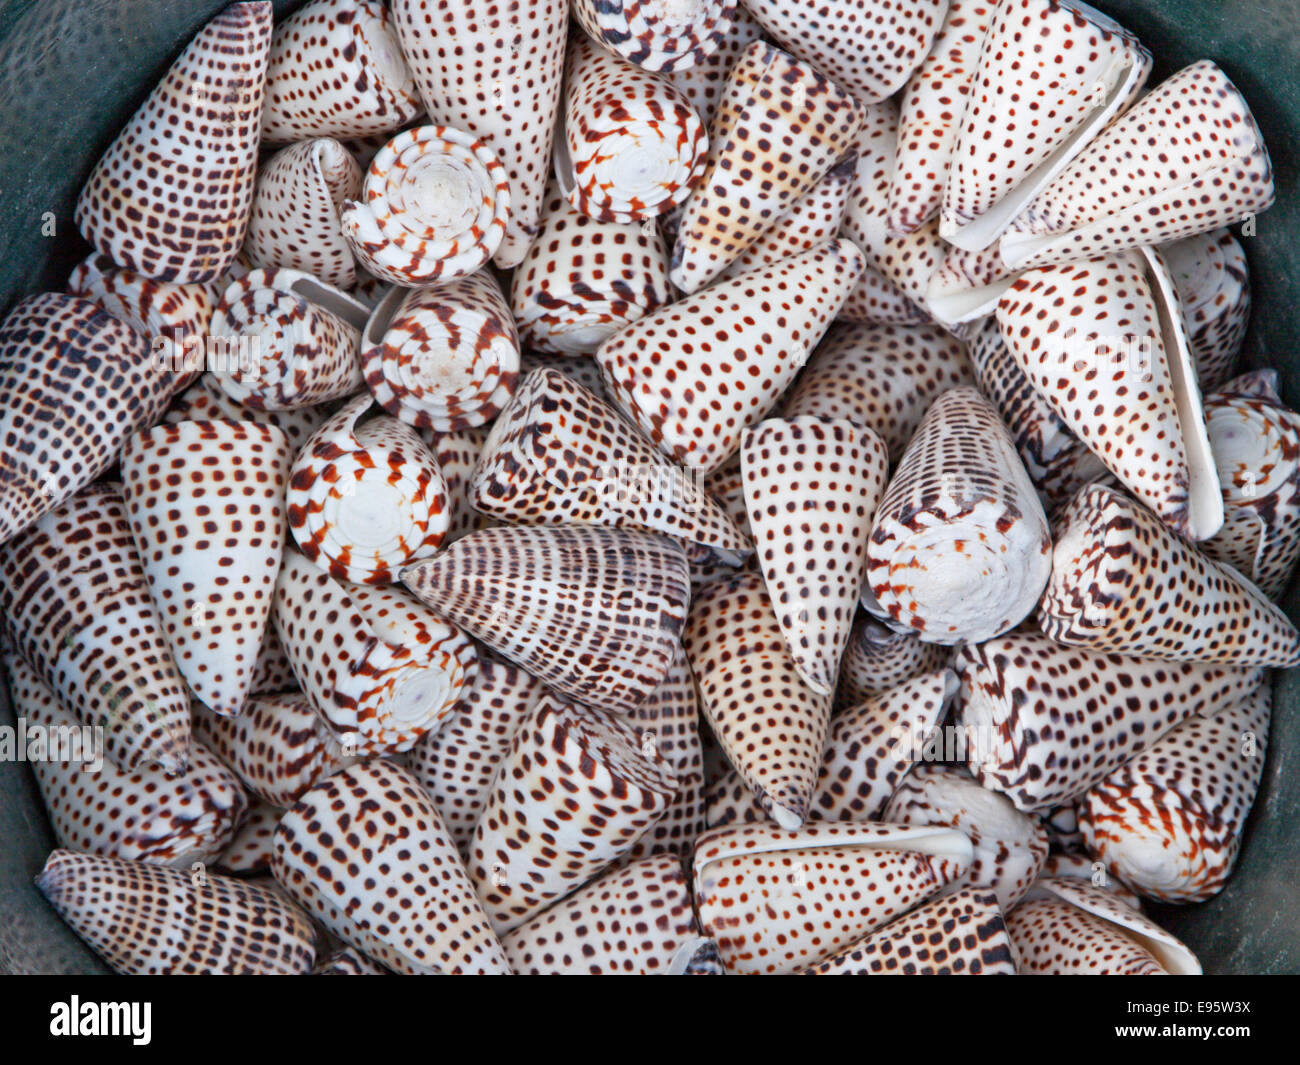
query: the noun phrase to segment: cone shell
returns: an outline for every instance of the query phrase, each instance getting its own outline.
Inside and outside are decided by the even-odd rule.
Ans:
[[[879,272],[875,267],[868,265],[864,269],[859,282],[841,308],[838,318],[845,322],[869,324],[889,324],[912,325],[925,324],[931,320],[930,314],[911,300],[899,286]]]
[[[676,775],[676,792],[665,813],[627,853],[630,858],[672,853],[687,859],[695,839],[705,828],[704,761],[700,736],[699,703],[693,675],[683,652],[679,649],[665,678],[649,697],[629,714],[627,720],[639,733],[642,753],[653,760],[665,760],[672,766]]]
[[[1048,508],[1053,510],[1073,497],[1082,486],[1106,475],[1106,466],[1070,430],[1057,414],[1053,406],[1034,386],[1011,354],[995,321],[987,321],[972,338],[968,350],[978,386],[989,399],[1010,431],[1020,458]]]
[[[1080,827],[1090,852],[1143,895],[1165,902],[1199,902],[1211,897],[1223,889],[1235,863],[1245,822],[1255,800],[1263,770],[1270,721],[1271,689],[1263,684],[1259,690],[1214,712],[1191,717],[1164,735],[1155,744],[1085,794],[1080,806]]]
[[[924,642],[914,633],[898,633],[883,625],[864,611],[859,611],[842,659],[835,708],[842,709],[889,691],[908,680],[943,667],[949,661],[950,651],[941,645]]]
[[[1009,935],[995,894],[986,890],[963,888],[955,893],[926,903],[808,970],[803,973],[815,975],[1016,975],[1016,968]]]
[[[277,23],[272,39],[266,78],[266,99],[261,130],[264,143],[279,145],[319,137],[358,138],[392,133],[417,117],[423,109],[386,6],[378,0],[314,0]]]
[[[513,737],[547,691],[540,682],[516,666],[480,655],[478,670],[452,714],[436,732],[431,732],[413,747],[407,757],[408,768],[436,804],[442,820],[456,847],[463,852],[471,839],[499,767],[509,751]]]
[[[875,432],[886,444],[891,463],[897,463],[930,404],[947,389],[973,383],[972,367],[964,344],[936,326],[863,325],[838,322],[832,325],[787,396],[783,408],[785,418],[811,416],[830,419],[846,419]]]
[[[801,676],[816,693],[830,696],[835,690],[841,656],[847,643],[867,563],[867,545],[873,519],[888,479],[888,456],[880,436],[845,419],[833,420],[802,417],[793,419],[768,419],[746,432],[741,449],[745,493],[760,566],[771,601]]]
[[[611,870],[501,938],[514,972],[529,975],[639,975],[668,973],[678,953],[698,940],[689,883],[677,857],[663,854],[634,861],[627,868]]]
[[[243,406],[269,410],[291,409],[321,404],[356,392],[363,384],[359,358],[360,331],[367,314],[366,308],[341,292],[302,272],[285,268],[253,270],[233,282],[224,292],[213,316],[211,340],[223,343],[208,367],[225,394]]]
[[[929,641],[946,644],[984,640],[1015,627],[1032,611],[1051,570],[1051,537],[1042,507],[1010,437],[991,405],[975,388],[964,386],[943,393],[932,405],[913,438],[876,513],[867,556],[868,597],[864,590],[864,605],[893,624],[914,629]]]
[[[1062,518],[1063,528],[1053,554],[1052,576],[1042,600],[1040,622],[1044,634],[1060,642],[1104,652],[1121,652],[1171,661],[1193,661],[1248,666],[1292,666],[1300,664],[1300,632],[1264,594],[1230,567],[1213,561],[1164,527],[1150,512],[1110,487],[1093,486],[1080,492]]]
[[[85,736],[77,719],[62,707],[45,682],[15,653],[4,654],[4,665],[16,715],[24,720],[29,746],[37,728],[43,729],[48,757],[32,758],[32,768],[59,847],[77,851],[183,868],[194,862],[211,862],[228,846],[247,806],[241,783],[204,746],[192,744],[188,769],[172,777],[156,766],[125,773],[102,757],[102,751],[76,748],[75,735]]]
[[[148,587],[143,566],[132,537],[119,485],[103,483],[88,487],[0,549],[0,612],[9,640],[65,707],[83,724],[104,728],[104,754],[122,770],[133,770],[155,763],[171,773],[185,767],[190,737],[188,701]]]
[[[873,824],[817,824],[790,831],[765,825],[711,830],[697,840],[693,872],[697,909],[703,931],[716,939],[728,974],[779,974],[795,972],[824,960],[929,897],[963,873],[971,862],[971,844],[960,832],[939,828],[920,828],[879,823]]]
[[[731,0],[705,0],[688,8],[670,8],[644,0],[574,0],[571,6],[573,18],[591,38],[610,52],[647,71],[667,73],[690,69],[709,58],[726,40],[739,7]]]
[[[981,786],[962,769],[929,764],[919,765],[905,777],[881,813],[882,820],[912,825],[943,825],[962,831],[971,841],[974,858],[959,884],[993,891],[1003,912],[1009,912],[1038,878],[1049,851],[1047,834],[1037,819],[1016,809],[1007,798]]]
[[[979,645],[969,644],[958,653],[954,666],[961,680],[961,725],[967,738],[971,771],[982,785],[1007,795],[1019,810],[1044,811],[1078,796],[1150,746],[1166,731],[1192,715],[1211,711],[1254,690],[1260,678],[1259,670],[1194,663],[1168,663],[1066,647],[1038,633],[1025,632],[1000,637]]]
[[[1020,975],[1200,975],[1202,966],[1184,944],[1105,890],[1068,878],[1039,881],[1031,895],[1006,917]]]
[[[593,526],[527,527],[505,526],[476,531],[452,544],[435,557],[404,569],[401,580],[438,614],[465,628],[498,654],[516,663],[557,691],[590,706],[624,713],[644,700],[664,678],[674,655],[690,599],[687,563],[679,544],[661,535]]]
[[[1251,304],[1248,266],[1242,246],[1228,229],[1221,229],[1168,244],[1161,250],[1176,287],[1201,392],[1217,389],[1233,376],[1249,322]]]
[[[684,202],[703,179],[708,153],[708,140],[703,122],[682,94],[667,80],[622,60],[578,31],[573,34],[567,48],[563,131],[556,143],[555,171],[560,190],[577,210],[602,222],[625,223],[651,220]]]
[[[1223,507],[1181,316],[1172,307],[1172,285],[1159,259],[1128,251],[1113,258],[1033,270],[1021,275],[998,304],[997,319],[1004,341],[1018,365],[1064,423],[1143,502],[1174,530],[1196,540],[1210,537],[1223,522]]]
[[[432,452],[446,484],[448,525],[443,542],[449,543],[474,530],[497,524],[495,520],[477,512],[471,501],[471,486],[475,468],[488,435],[486,426],[440,433],[425,430],[420,433]]]
[[[1006,0],[998,6],[989,25],[956,142],[941,209],[941,236],[963,249],[975,251],[991,245],[1023,207],[1068,164],[1109,121],[1135,99],[1151,70],[1151,56],[1132,34],[1097,11],[1073,0]]]
[[[232,3],[217,15],[187,47],[97,163],[79,196],[75,218],[81,235],[120,266],[157,280],[183,283],[215,280],[229,267],[242,245],[253,189],[266,68],[271,36],[271,3]]]
[[[912,73],[902,94],[894,179],[888,198],[888,229],[899,234],[911,233],[938,213],[966,103],[972,91],[983,41],[998,4],[992,0],[952,0],[931,50]]]
[[[341,743],[319,717],[308,698],[298,691],[251,697],[238,718],[227,718],[196,709],[193,721],[195,735],[227,765],[231,767],[252,794],[271,806],[287,808],[320,778],[349,763]]]
[[[509,974],[509,966],[431,799],[406,770],[380,759],[340,770],[311,789],[282,818],[276,833],[273,866],[276,879],[335,935],[398,973],[410,975]]]
[[[0,475],[0,543],[8,542],[112,466],[130,432],[156,421],[183,380],[151,355],[143,336],[91,302],[72,296],[49,293],[21,300],[0,325],[0,436],[4,457]]]
[[[360,198],[344,203],[339,211],[343,232],[359,265],[381,280],[407,287],[419,287],[467,275],[480,268],[497,252],[517,204],[501,162],[485,142],[450,126],[424,125],[396,135],[376,154],[365,174]]]
[[[242,876],[267,874],[269,870],[275,829],[284,810],[265,803],[250,793],[247,813],[229,845],[215,861],[215,869],[224,874]]]
[[[889,226],[889,195],[896,182],[895,170],[899,133],[899,110],[897,102],[891,99],[864,109],[861,129],[851,147],[857,152],[856,172],[841,232],[861,248],[871,269],[915,306],[915,313],[928,320],[925,301],[929,283],[949,252],[950,246],[940,237],[938,219],[932,219],[906,234],[892,233]]]
[[[706,125],[710,124],[725,90],[728,75],[733,65],[751,43],[764,38],[764,30],[742,4],[732,6],[732,16],[730,25],[712,38],[717,46],[705,55],[696,55],[690,64],[675,65],[673,69],[659,71],[681,91]]]
[[[564,356],[593,354],[603,340],[672,300],[668,277],[668,249],[654,224],[601,222],[572,207],[553,184],[548,190],[536,238],[513,275],[510,288],[510,307],[524,345],[540,351]]]
[[[750,45],[731,70],[723,100],[710,127],[708,161],[698,192],[690,198],[676,233],[670,278],[686,294],[696,293],[714,279],[810,190],[851,147],[862,118],[855,102],[843,89],[814,69],[761,41]]]
[[[644,317],[604,342],[596,354],[609,393],[666,455],[709,473],[739,448],[742,432],[771,410],[825,330],[862,270],[862,256],[848,241],[832,240],[810,251],[723,282]],[[669,351],[689,356],[699,375],[690,373],[686,359],[666,360]]]
[[[175,347],[162,345],[158,337],[182,346],[192,339],[205,337],[208,333],[216,302],[212,284],[199,283],[181,284],[154,280],[115,265],[106,255],[92,254],[76,266],[69,276],[67,287],[69,293],[90,301],[147,338],[155,355],[170,356],[172,366],[177,364]]]
[[[502,935],[532,919],[553,901],[572,893],[631,847],[665,811],[677,788],[674,770],[663,760],[655,762],[643,755],[639,736],[632,726],[609,712],[574,705],[547,693],[515,734],[478,822],[468,850],[467,869],[495,930]]]
[[[60,917],[120,975],[282,975],[308,973],[315,961],[315,933],[306,915],[274,891],[239,880],[208,874],[202,870],[180,871],[134,861],[55,850],[35,882]]]
[[[384,413],[365,418],[374,406],[369,393],[350,400],[313,435],[293,463],[287,490],[288,528],[305,557],[338,579],[377,585],[394,583],[398,569],[409,561],[431,554],[442,541],[448,525],[446,484],[433,454],[415,430]]]
[[[473,275],[417,290],[394,289],[376,306],[362,339],[362,366],[369,391],[387,412],[408,424],[441,432],[478,427],[492,421],[509,400],[519,372],[520,342],[510,310],[496,280],[485,270]]]
[[[380,588],[339,582],[294,551],[287,551],[277,585],[272,619],[298,682],[316,710],[352,755],[406,751],[450,714],[473,676],[477,658],[473,643],[455,627],[445,624],[399,587]]]
[[[948,0],[920,0],[902,6],[889,0],[842,0],[822,5],[784,0],[745,0],[747,9],[780,46],[824,72],[864,104],[875,103],[896,93],[929,53],[944,19]]]
[[[1256,584],[1269,598],[1277,599],[1285,589],[1300,555],[1300,415],[1284,406],[1276,396],[1238,393],[1236,380],[1206,399],[1205,410],[1207,430],[1216,461],[1224,500],[1225,522],[1217,534],[1200,545],[1209,557],[1229,565]]]
[[[783,827],[797,828],[807,817],[825,745],[830,715],[830,697],[814,692],[800,676],[760,574],[749,572],[704,586],[694,602],[682,642],[697,684],[702,712],[731,764],[735,766],[768,816]]]
[[[1167,243],[1232,224],[1267,209],[1276,197],[1269,155],[1246,101],[1220,68],[1209,60],[1200,60],[1169,78],[1108,126],[1082,153],[1027,205],[1000,242],[1003,258],[1016,268],[1090,259],[1125,249]]]
[[[345,201],[357,199],[361,193],[362,171],[353,157],[338,140],[324,138],[299,142],[272,155],[259,169],[244,248],[255,267],[286,267],[309,273],[328,285],[346,289],[354,287],[357,279],[355,259],[342,231],[338,210]]]
[[[752,550],[747,538],[690,474],[661,455],[613,409],[557,369],[537,369],[525,377],[509,406],[497,421],[481,453],[473,477],[471,500],[476,511],[509,521],[536,524],[582,523],[659,532],[709,547],[734,562]]]
[[[217,713],[229,716],[239,714],[250,692],[257,654],[269,625],[271,601],[287,528],[283,499],[291,458],[287,437],[279,429],[250,422],[218,421],[160,425],[128,438],[121,460],[124,503],[148,583],[177,666],[197,700]]]
[[[507,5],[494,0],[481,4],[444,5],[433,0],[393,0],[390,6],[404,52],[431,121],[463,131],[482,142],[488,152],[504,164],[510,199],[509,223],[499,247],[494,243],[495,263],[504,270],[517,266],[534,237],[545,189],[560,95],[569,6],[564,0],[544,0],[530,5]]]

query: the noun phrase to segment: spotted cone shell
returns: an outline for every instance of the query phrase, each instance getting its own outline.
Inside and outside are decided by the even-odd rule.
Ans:
[[[637,860],[625,868],[611,870],[501,938],[514,972],[529,975],[639,975],[668,973],[679,952],[694,945],[698,938],[689,885],[678,858],[663,854]]]
[[[643,701],[662,680],[672,661],[690,600],[686,558],[677,543],[662,535],[595,526],[532,527],[508,526],[479,530],[453,543],[433,558],[405,568],[401,580],[438,614],[464,628],[500,655],[516,663],[557,691],[586,705],[624,713]]]
[[[381,759],[343,769],[310,789],[282,818],[276,831],[272,868],[278,882],[335,935],[401,975],[482,975],[510,973],[509,966],[433,802],[407,770]]]
[[[666,79],[628,63],[598,45],[585,34],[574,31],[567,50],[562,134],[556,138],[555,171],[558,186],[570,203],[582,213],[603,222],[622,223],[649,221],[683,203],[703,179],[708,153],[708,140],[703,122],[679,90]]]
[[[119,268],[106,255],[92,254],[77,265],[68,277],[67,291],[90,301],[147,338],[155,357],[161,356],[174,370],[184,368],[191,345],[208,334],[216,300],[213,283],[177,283],[153,280],[130,270]]]
[[[767,419],[746,432],[740,449],[745,493],[760,566],[770,598],[801,676],[816,693],[832,695],[867,566],[867,545],[873,519],[888,479],[888,455],[878,435],[849,421],[802,417],[793,419]]]
[[[393,417],[373,411],[372,396],[364,394],[349,401],[317,430],[293,462],[287,490],[288,529],[304,556],[336,578],[376,585],[393,584],[402,565],[433,553],[442,541],[448,526],[446,485],[433,454],[416,431]]]
[[[552,183],[548,190],[536,238],[513,275],[510,287],[510,307],[523,344],[542,352],[565,356],[594,354],[600,343],[629,324],[672,301],[673,293],[668,280],[668,250],[656,224],[602,222],[574,208]]]
[[[272,39],[266,77],[266,101],[262,116],[262,140],[267,144],[280,145],[317,138],[358,138],[392,133],[416,118],[423,109],[386,5],[378,0],[313,0],[277,23]]]
[[[931,315],[919,306],[894,282],[888,279],[873,266],[867,265],[859,281],[837,315],[840,320],[853,323],[918,325],[931,322]]]
[[[438,807],[440,816],[457,849],[464,852],[471,838],[500,765],[508,753],[514,736],[547,691],[543,684],[518,667],[480,654],[478,670],[443,725],[420,740],[407,755],[407,766]]]
[[[1016,809],[1006,797],[980,786],[964,769],[934,764],[917,765],[901,783],[879,816],[886,821],[917,825],[943,825],[962,831],[971,841],[974,858],[959,884],[994,891],[1003,912],[1007,912],[1020,900],[1038,878],[1048,854],[1049,845],[1046,832],[1037,819]]]
[[[931,896],[966,870],[971,860],[971,843],[959,832],[941,828],[917,828],[882,823],[818,824],[790,831],[766,825],[709,830],[697,842],[692,870],[702,931],[716,939],[727,974],[790,974],[822,961]]]
[[[897,463],[930,405],[943,391],[975,382],[965,344],[936,326],[865,325],[836,322],[829,330],[787,395],[782,409],[786,419],[809,416],[831,419],[846,419],[877,434],[886,445],[891,463]]]
[[[1101,653],[1063,645],[1037,632],[1020,632],[962,648],[953,664],[961,680],[961,719],[971,771],[983,786],[1005,794],[1021,811],[1041,811],[1072,800],[1152,745],[1162,734],[1192,715],[1205,713],[1252,692],[1260,680],[1259,670],[1188,662],[1173,663]]]
[[[1032,611],[1051,570],[1051,539],[1046,517],[1010,436],[991,405],[975,388],[963,386],[944,392],[930,408],[907,449],[877,511],[867,554],[868,591],[864,590],[864,606],[892,624],[918,631],[926,640],[946,644],[984,640],[1015,627]]]
[[[429,287],[411,290],[395,288],[376,306],[362,338],[362,366],[369,391],[386,411],[410,425],[441,432],[475,428],[492,421],[509,400],[519,374],[520,340],[500,284],[485,270],[475,274]]]
[[[403,49],[431,121],[466,132],[483,143],[504,165],[510,200],[509,223],[498,248],[494,245],[495,263],[504,270],[518,265],[534,237],[545,189],[560,96],[568,12],[566,0],[544,0],[530,5],[508,4],[493,0],[480,4],[445,4],[431,0],[394,0],[390,7]]]
[[[693,62],[674,65],[672,69],[658,71],[682,92],[707,126],[711,121],[725,90],[728,75],[733,65],[751,43],[764,38],[764,30],[742,4],[736,4],[731,7],[730,25],[720,29],[710,40],[715,46],[705,54],[693,54]]]
[[[1287,586],[1300,554],[1300,415],[1283,405],[1271,387],[1251,388],[1248,376],[1228,383],[1223,391],[1207,397],[1205,408],[1207,430],[1218,469],[1225,510],[1224,527],[1200,546],[1209,557],[1231,566],[1255,583],[1270,598],[1277,599]]]
[[[271,30],[271,3],[230,3],[190,43],[100,159],[79,195],[75,217],[82,236],[119,265],[156,280],[185,283],[215,280],[230,266],[243,242],[253,188]]]
[[[647,71],[666,73],[688,70],[705,61],[724,44],[738,10],[733,0],[706,0],[689,8],[671,8],[643,0],[575,0],[571,7],[574,20],[590,37],[614,54]]]
[[[121,461],[124,501],[134,539],[177,666],[196,699],[219,715],[239,714],[250,692],[256,658],[269,624],[271,602],[287,529],[283,499],[291,458],[287,437],[277,428],[249,422],[218,421],[165,424],[128,437]]]
[[[112,466],[129,434],[156,421],[183,380],[150,352],[143,336],[91,302],[74,296],[48,293],[21,300],[0,325],[0,441],[4,449],[0,467],[0,543],[8,542]]]
[[[54,850],[35,883],[61,918],[120,975],[281,975],[306,973],[313,967],[316,953],[316,934],[306,915],[277,892],[229,877],[169,869],[140,862]]]
[[[693,604],[682,642],[697,684],[702,712],[728,758],[774,823],[796,829],[808,815],[829,727],[830,697],[813,691],[800,675],[760,574],[749,572],[704,586]]]
[[[342,583],[291,550],[286,552],[276,591],[273,613],[275,628],[301,689],[350,755],[406,751],[450,714],[473,677],[477,659],[473,643],[456,628],[441,621],[401,588]]]
[[[171,773],[184,768],[188,755],[190,731],[188,700],[149,590],[143,565],[133,540],[119,485],[101,482],[83,490],[0,550],[0,616],[11,643],[65,706],[82,724],[103,727],[105,756],[128,772],[155,763]]]
[[[1203,233],[1267,210],[1276,196],[1268,151],[1246,101],[1218,65],[1203,59],[1168,78],[1108,126],[1084,151],[1026,206],[1003,237],[999,247],[1007,264],[1018,268],[1089,259],[1130,248],[1160,244]]]
[[[971,339],[968,350],[978,386],[991,402],[1010,431],[1021,460],[1049,510],[1053,510],[1071,499],[1082,486],[1106,476],[1106,466],[1079,440],[1057,414],[1053,406],[1033,384],[1011,354],[995,320],[984,323]]]
[[[237,774],[250,793],[270,805],[286,809],[322,777],[350,763],[342,743],[317,714],[310,700],[298,690],[251,697],[237,718],[222,717],[197,709],[193,719],[194,734]]]
[[[1105,652],[1121,652],[1172,661],[1194,661],[1249,666],[1292,666],[1300,663],[1300,632],[1266,596],[1233,568],[1215,562],[1164,527],[1148,510],[1106,485],[1082,489],[1062,518],[1063,528],[1053,554],[1052,578],[1042,599],[1040,623],[1044,633],[1059,642]]]
[[[734,563],[752,550],[747,538],[691,475],[659,453],[613,409],[557,369],[537,369],[525,377],[509,406],[496,422],[479,457],[473,477],[471,500],[476,511],[509,521],[536,524],[584,523],[658,532],[707,546]]]
[[[342,292],[300,271],[286,268],[262,268],[245,273],[226,288],[213,315],[208,364],[219,387],[241,406],[269,410],[297,409],[340,399],[357,391],[363,385],[359,356],[360,332],[368,313],[367,308]]]
[[[852,243],[836,239],[769,267],[756,269],[647,315],[604,342],[596,354],[609,393],[666,455],[709,473],[739,448],[743,430],[768,414],[820,338],[862,271],[862,255]]]
[[[228,846],[247,808],[240,781],[204,746],[192,743],[188,769],[171,777],[155,765],[128,772],[115,767],[92,742],[78,751],[73,737],[83,736],[80,722],[62,706],[45,682],[22,658],[12,652],[2,656],[16,715],[25,720],[28,737],[43,728],[48,756],[31,760],[33,772],[60,848],[187,869],[192,862],[211,862]]]
[[[1179,903],[1204,901],[1222,890],[1235,865],[1244,826],[1257,794],[1264,767],[1271,712],[1271,689],[1263,684],[1256,692],[1214,711],[1189,718],[1163,736],[1156,743],[1085,794],[1080,805],[1080,827],[1089,851],[1124,881],[1151,899]]]
[[[724,97],[710,127],[708,161],[698,192],[689,199],[676,233],[670,278],[685,294],[698,293],[808,192],[851,147],[861,121],[859,109],[847,92],[813,68],[762,42],[753,42],[731,69]]]
[[[840,710],[889,691],[906,681],[945,666],[950,659],[950,650],[944,646],[925,642],[915,633],[898,633],[883,625],[864,611],[858,611],[841,663],[835,709]]]
[[[471,274],[493,257],[507,234],[507,227],[518,208],[518,194],[513,192],[502,163],[489,144],[460,129],[442,125],[423,125],[397,134],[380,149],[368,167],[358,200],[345,201],[339,210],[343,233],[358,264],[378,279],[406,287],[419,287]]]
[[[244,248],[254,267],[288,267],[313,275],[326,284],[349,290],[357,283],[356,264],[342,230],[338,211],[343,202],[359,198],[363,178],[356,160],[338,140],[323,138],[299,142],[275,153],[259,169]]]
[[[608,712],[574,705],[548,692],[517,731],[494,782],[468,848],[467,869],[494,929],[502,935],[532,919],[552,902],[572,893],[631,847],[666,811],[678,786],[673,768],[664,760],[653,761],[643,753],[638,732],[623,719]]]
[[[820,5],[807,0],[744,0],[746,8],[779,45],[825,73],[864,104],[875,103],[897,92],[931,49],[944,18],[947,0],[923,0],[903,5],[890,0],[838,0]]]
[[[1070,877],[1039,881],[1028,898],[1008,914],[1006,922],[1020,975],[1201,975],[1201,964],[1183,943],[1108,892]]]
[[[992,0],[952,0],[930,51],[910,75],[901,98],[894,180],[888,198],[888,227],[891,232],[907,235],[938,214],[967,100],[972,92],[984,38],[998,4]]]
[[[1249,274],[1244,251],[1229,229],[1220,229],[1168,244],[1161,249],[1176,288],[1199,385],[1203,393],[1219,388],[1233,376],[1245,337],[1251,306]]]
[[[1006,0],[998,5],[985,35],[972,90],[964,109],[942,202],[940,235],[959,247],[973,252],[991,245],[1023,207],[1117,115],[1137,97],[1151,70],[1151,56],[1132,34],[1101,13],[1075,0]]]
[[[1127,251],[1113,258],[1028,271],[1015,282],[997,305],[997,320],[1004,340],[1016,363],[1064,423],[1144,503],[1175,531],[1197,540],[1211,536],[1223,522],[1223,510],[1200,401],[1180,316],[1172,310],[1172,285],[1158,260]],[[1075,293],[1090,293],[1092,297],[1077,303]]]
[[[803,971],[811,975],[1016,975],[1016,968],[1010,939],[995,893],[967,887],[919,906],[824,961]]]

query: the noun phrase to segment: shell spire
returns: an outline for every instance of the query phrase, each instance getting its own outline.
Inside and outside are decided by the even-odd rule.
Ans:
[[[645,70],[662,73],[688,70],[705,61],[724,46],[739,10],[734,0],[696,0],[676,5],[657,3],[652,0],[573,0],[571,6],[574,19],[590,37],[612,53]]]
[[[185,283],[216,280],[232,264],[243,242],[253,189],[272,25],[272,6],[268,1],[230,4],[195,37],[97,163],[79,196],[75,218],[83,237],[119,265],[156,280]]]

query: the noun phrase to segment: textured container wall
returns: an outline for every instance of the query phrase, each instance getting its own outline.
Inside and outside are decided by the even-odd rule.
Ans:
[[[77,191],[99,154],[187,41],[224,3],[208,0],[0,0],[0,314],[26,293],[57,287],[85,248],[71,221]],[[1296,153],[1300,150],[1300,5],[1294,0],[1101,0],[1095,5],[1135,31],[1158,59],[1153,82],[1202,57],[1217,60],[1250,101],[1272,154],[1280,203],[1257,220],[1255,235],[1242,237],[1252,268],[1256,310],[1246,350],[1250,363],[1280,369],[1287,402],[1300,405],[1300,194]],[[1279,678],[1264,788],[1245,843],[1238,872],[1220,898],[1190,908],[1153,908],[1154,916],[1187,940],[1211,972],[1300,973],[1300,880],[1295,873],[1300,845],[1300,670]],[[52,843],[27,766],[0,763],[0,970],[31,972],[103,971],[40,899],[31,883]],[[1300,618],[1300,598],[1294,584],[1284,604],[1293,618]],[[300,6],[301,0],[275,3],[278,15]],[[0,724],[12,724],[12,713],[0,705]],[[53,217],[54,234],[41,232]]]

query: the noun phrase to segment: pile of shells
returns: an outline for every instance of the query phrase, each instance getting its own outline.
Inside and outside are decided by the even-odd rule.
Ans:
[[[784,0],[498,4],[454,0],[312,0],[274,26],[269,2],[232,3],[187,46],[86,178],[75,221],[92,250],[61,291],[24,298],[0,325],[0,614],[9,691],[29,730],[90,730],[104,763],[95,774],[54,751],[33,765],[58,843],[37,883],[59,916],[121,973],[1196,973],[1196,957],[1142,913],[1142,899],[1197,903],[1224,888],[1264,770],[1273,668],[1300,665],[1300,633],[1275,604],[1300,556],[1300,417],[1279,398],[1274,372],[1237,366],[1251,300],[1243,248],[1227,229],[1272,204],[1270,161],[1245,99],[1210,60],[1148,85],[1152,57],[1131,32],[1074,0]]]

